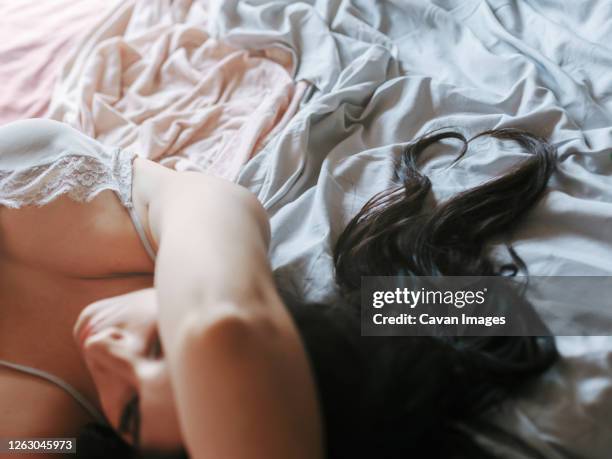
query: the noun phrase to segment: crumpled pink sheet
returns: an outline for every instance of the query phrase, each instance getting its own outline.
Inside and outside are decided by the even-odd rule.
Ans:
[[[135,0],[121,2],[106,15],[68,60],[55,88],[48,116],[67,123],[105,144],[119,146],[178,170],[195,170],[234,180],[241,167],[276,132],[283,127],[296,110],[306,87],[306,83],[295,84],[292,78],[294,71],[291,55],[281,48],[251,51],[236,48],[211,38],[207,32],[207,15],[205,2],[191,1]]]
[[[100,19],[100,14],[112,7],[118,0],[55,0],[51,1],[29,0],[0,0],[0,125],[23,118],[41,117],[47,110],[56,76],[71,49],[80,39]]]

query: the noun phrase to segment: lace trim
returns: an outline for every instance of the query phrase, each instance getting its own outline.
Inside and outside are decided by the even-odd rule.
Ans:
[[[23,170],[5,171],[0,170],[0,205],[12,208],[18,208],[29,205],[42,206],[49,203],[60,196],[66,194],[72,199],[79,202],[89,202],[101,191],[109,189],[115,191],[124,206],[132,207],[131,195],[132,181],[132,161],[135,156],[126,150],[116,149],[109,158],[95,157],[73,154],[67,154],[50,163],[37,166]]]

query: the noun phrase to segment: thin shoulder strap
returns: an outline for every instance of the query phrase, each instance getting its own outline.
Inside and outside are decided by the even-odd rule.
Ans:
[[[141,240],[146,251],[153,262],[157,259],[154,251],[148,238],[145,233],[144,228],[132,204],[127,207],[135,228]]]
[[[118,181],[122,184],[120,188],[125,196],[122,197],[119,192],[119,198],[127,209],[134,226],[147,254],[155,264],[156,255],[144,229],[144,227],[136,211],[132,196],[134,167],[134,160],[139,157],[131,151],[119,148],[116,152],[117,161],[120,163],[117,167],[120,171],[125,171],[118,174]]]
[[[104,425],[108,425],[104,416],[89,402],[85,396],[72,386],[60,378],[45,371],[0,359],[0,365],[16,371],[18,371],[41,378],[50,382],[61,388],[73,398],[84,410],[90,414],[95,421]]]

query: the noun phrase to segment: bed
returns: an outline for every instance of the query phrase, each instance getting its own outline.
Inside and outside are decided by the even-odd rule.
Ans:
[[[94,26],[82,26],[70,39],[54,75],[53,90],[34,98],[43,101],[27,109],[2,110],[0,120],[42,114],[68,123],[105,142],[113,142],[178,169],[215,174],[238,181],[256,194],[270,215],[273,235],[270,257],[278,283],[311,301],[333,301],[337,293],[329,281],[333,274],[331,252],[336,237],[365,201],[390,184],[394,157],[414,138],[433,129],[452,126],[468,136],[493,127],[522,127],[546,136],[558,148],[560,163],[548,192],[511,239],[533,276],[612,276],[612,20],[612,4],[604,0],[565,2],[558,0],[389,0],[385,1],[357,0],[296,1],[258,0],[165,1],[106,3]],[[491,414],[491,421],[520,440],[516,443],[484,431],[473,431],[478,440],[504,458],[525,458],[524,444],[532,446],[543,458],[612,458],[612,337],[557,337],[562,359],[521,397],[510,401]],[[437,200],[492,177],[522,153],[485,137],[472,143],[468,154],[455,168],[446,168],[458,147],[451,142],[440,144],[425,169],[432,180]],[[492,251],[501,262],[508,256],[500,243]],[[15,85],[18,77],[2,76]],[[82,19],[63,18],[71,24]]]

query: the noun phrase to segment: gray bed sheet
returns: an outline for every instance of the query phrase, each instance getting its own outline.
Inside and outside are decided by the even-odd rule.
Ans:
[[[344,226],[369,197],[391,185],[393,160],[412,139],[430,130],[450,126],[469,136],[491,127],[522,127],[547,137],[558,147],[560,163],[549,190],[510,240],[534,276],[612,276],[612,2],[607,0],[571,1],[551,0],[344,1],[210,0],[210,27],[215,35],[241,46],[258,48],[275,44],[290,50],[299,62],[294,78],[311,82],[315,91],[286,128],[243,168],[239,181],[256,193],[270,213],[273,235],[270,256],[279,283],[312,301],[331,301],[336,294],[332,280],[331,248]],[[560,337],[557,342],[564,359],[528,390],[528,394],[503,406],[491,419],[549,458],[612,458],[612,337]],[[448,167],[459,146],[451,141],[435,147],[424,167],[433,182],[435,198],[440,200],[505,170],[525,155],[512,146],[485,137],[472,143],[466,157],[452,167]],[[522,453],[499,440],[480,436],[503,457],[523,457]],[[504,262],[508,256],[499,243],[492,246],[493,255]],[[593,292],[595,302],[601,292]]]

